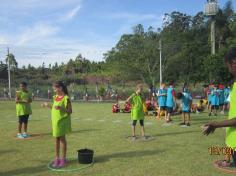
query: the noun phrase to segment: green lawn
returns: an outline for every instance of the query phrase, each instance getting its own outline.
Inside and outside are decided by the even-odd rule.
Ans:
[[[72,124],[73,132],[67,136],[68,146],[68,157],[76,159],[77,155],[77,150],[83,148],[92,148],[95,152],[95,164],[89,168],[78,172],[66,173],[60,173],[49,171],[47,167],[48,162],[54,158],[54,140],[51,134],[50,110],[41,108],[39,101],[32,104],[33,110],[33,114],[30,119],[29,126],[29,133],[42,133],[42,138],[31,140],[15,140],[16,127],[15,106],[14,102],[0,101],[1,118],[0,129],[0,176],[29,176],[38,175],[42,176],[57,175],[74,175],[87,176],[96,175],[103,176],[107,175],[116,176],[205,176],[212,176],[225,175],[213,167],[213,161],[224,156],[213,156],[209,154],[208,148],[214,146],[224,147],[225,129],[218,129],[215,134],[208,137],[202,135],[200,126],[208,121],[207,113],[203,113],[199,115],[192,114],[192,126],[188,128],[184,128],[177,126],[180,121],[180,116],[174,117],[174,124],[171,126],[162,126],[163,120],[158,121],[149,117],[145,119],[146,134],[151,135],[155,138],[153,141],[145,142],[132,142],[125,139],[130,133],[130,121],[129,114],[111,114],[111,104],[105,103],[73,103],[73,109]],[[221,116],[210,118],[216,120],[221,120],[226,117]],[[140,129],[138,125],[137,131],[140,135]]]

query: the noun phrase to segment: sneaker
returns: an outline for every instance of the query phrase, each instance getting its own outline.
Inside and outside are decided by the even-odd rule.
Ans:
[[[210,118],[211,114],[210,112],[208,116],[209,116]]]
[[[63,159],[59,160],[58,168],[59,167],[64,167],[66,164],[66,159]]]
[[[30,135],[26,133],[24,133],[21,135],[25,138],[31,137],[30,136]]]
[[[53,168],[59,167],[60,163],[60,159],[55,159],[53,162],[52,167],[55,167]]]
[[[186,125],[186,126],[190,126],[190,125],[189,121]]]
[[[220,114],[224,115],[224,111],[221,111]]]
[[[142,139],[143,140],[147,140],[149,138],[147,136],[143,136]]]
[[[131,139],[131,141],[135,141],[137,139],[136,136],[132,136]]]
[[[182,126],[180,125],[186,125],[185,122],[183,122],[178,125]]]
[[[22,139],[25,137],[20,133],[18,133],[17,136],[17,138]]]

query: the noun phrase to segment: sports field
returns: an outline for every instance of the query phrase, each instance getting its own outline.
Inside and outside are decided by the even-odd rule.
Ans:
[[[89,148],[95,150],[95,162],[93,166],[86,169],[75,172],[66,172],[60,173],[51,171],[47,168],[47,164],[54,158],[54,140],[51,133],[50,110],[41,108],[40,102],[32,102],[33,114],[30,119],[29,128],[29,133],[39,133],[43,136],[29,140],[16,140],[14,136],[16,132],[17,119],[15,113],[15,106],[14,102],[4,101],[0,101],[1,118],[0,127],[0,176],[31,176],[38,175],[43,176],[68,175],[93,176],[91,175],[106,176],[168,176],[219,176],[224,174],[213,167],[213,161],[224,156],[209,155],[208,147],[224,147],[224,143],[225,129],[218,129],[215,134],[208,137],[203,136],[201,132],[201,125],[211,120],[224,120],[226,116],[213,117],[209,118],[206,113],[198,114],[192,114],[192,120],[191,127],[179,127],[180,116],[174,116],[174,123],[170,126],[164,126],[164,120],[156,120],[152,117],[147,117],[145,121],[146,134],[154,137],[154,140],[148,142],[138,141],[133,142],[126,139],[130,134],[130,114],[111,114],[111,103],[73,103],[73,107],[72,124],[73,132],[67,136],[68,146],[68,158],[77,159],[77,150],[83,148]],[[140,129],[138,125],[137,134],[140,134]],[[73,167],[77,167],[75,163]]]

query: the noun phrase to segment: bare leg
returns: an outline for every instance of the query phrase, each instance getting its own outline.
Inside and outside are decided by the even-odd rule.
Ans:
[[[161,110],[159,106],[158,113],[158,119],[162,118],[161,117],[160,112],[161,114]]]
[[[18,123],[18,133],[21,133],[22,125],[22,123]]]
[[[65,136],[61,137],[60,136],[60,140],[62,147],[62,159],[66,159],[67,146],[67,142]]]
[[[214,112],[215,110],[215,115],[217,115],[217,108],[215,108],[215,109]]]
[[[141,126],[141,129],[142,137],[146,136],[145,135],[145,131],[144,126]]]
[[[60,145],[60,137],[56,137],[55,146],[55,158],[58,159],[59,159]]]
[[[28,123],[23,123],[24,132],[27,133],[27,131]]]
[[[185,123],[185,113],[182,113],[182,122]]]
[[[186,116],[187,116],[186,118],[187,120],[186,119],[187,123],[190,123],[190,113],[187,113]]]
[[[135,136],[135,127],[136,126],[132,125],[132,136]]]
[[[212,107],[213,106],[209,105],[209,117],[211,115],[212,111]]]
[[[167,119],[166,120],[167,122],[170,121],[170,113],[167,113]]]

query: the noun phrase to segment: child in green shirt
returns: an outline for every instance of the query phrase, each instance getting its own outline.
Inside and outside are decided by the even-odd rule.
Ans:
[[[32,114],[32,111],[30,103],[32,102],[31,94],[28,92],[27,87],[27,83],[25,82],[21,82],[20,85],[20,90],[18,91],[16,91],[16,99],[15,97],[16,105],[16,115],[17,115],[19,119],[18,124],[18,131],[17,138],[26,138],[30,136],[27,133],[28,122],[29,116],[30,115]],[[22,134],[22,127],[23,126],[24,131]]]
[[[230,107],[229,111],[228,120],[223,121],[219,122],[212,122],[205,124],[205,128],[203,132],[206,135],[208,135],[214,132],[216,128],[228,127],[226,129],[226,143],[227,147],[231,149],[233,152],[232,151],[232,156],[235,166],[236,164],[236,117],[236,82],[234,82],[232,91],[230,95]],[[232,48],[227,54],[224,59],[230,73],[236,78],[236,47],[234,48]],[[226,167],[230,166],[230,157],[226,155],[226,159],[219,162],[218,165],[222,167]]]
[[[49,104],[45,102],[42,106],[47,107],[51,109],[52,127],[53,133],[53,137],[55,137],[55,159],[52,166],[56,168],[59,167],[64,167],[66,163],[66,158],[67,146],[66,137],[65,135],[71,132],[71,119],[72,107],[69,96],[68,95],[68,91],[66,85],[61,81],[59,81],[53,84],[54,93],[55,91],[56,95],[53,98],[53,105],[49,105]],[[59,157],[60,145],[62,146],[62,158]]]
[[[136,138],[135,133],[135,129],[137,121],[139,120],[141,128],[142,136],[144,138],[145,138],[144,121],[144,113],[143,109],[144,97],[142,95],[142,89],[143,89],[141,84],[138,84],[136,87],[136,92],[131,95],[126,101],[126,102],[130,102],[132,107],[131,110],[132,129],[132,137],[134,141]]]

